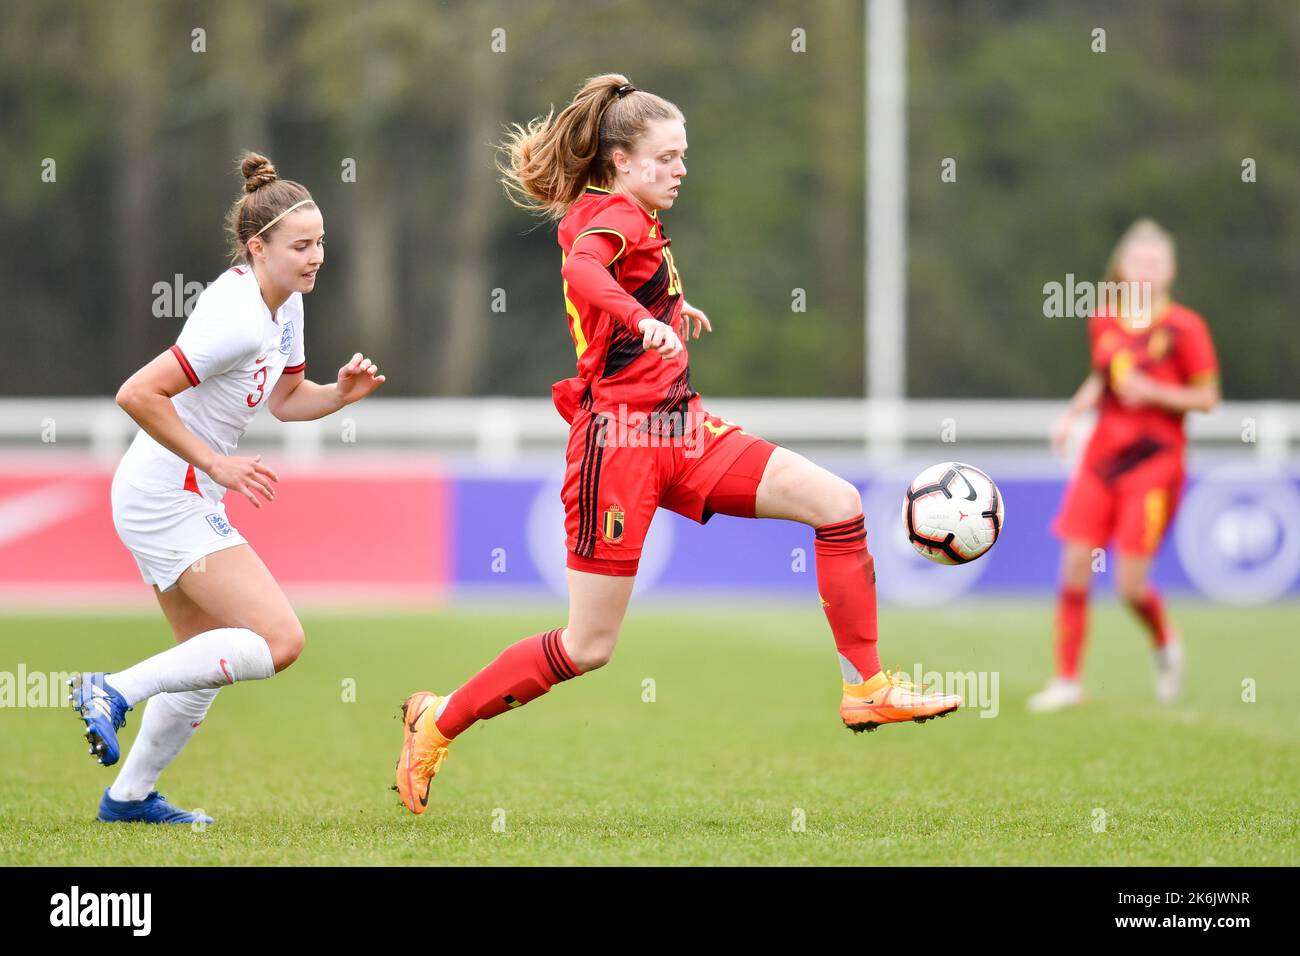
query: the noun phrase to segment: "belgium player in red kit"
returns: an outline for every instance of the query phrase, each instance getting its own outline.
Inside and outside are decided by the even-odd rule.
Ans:
[[[404,743],[396,766],[396,787],[405,806],[417,815],[427,807],[429,788],[453,741],[474,723],[523,706],[559,684],[605,665],[611,658],[630,597],[645,536],[658,507],[666,508],[704,524],[715,514],[795,520],[815,529],[816,576],[820,598],[838,649],[843,679],[840,717],[854,731],[948,714],[962,704],[954,695],[927,694],[879,668],[874,563],[867,546],[861,499],[856,487],[800,456],[746,432],[741,425],[706,413],[691,383],[686,340],[712,328],[706,315],[688,304],[660,214],[673,207],[687,173],[685,120],[676,106],[612,73],[588,80],[567,108],[516,128],[503,147],[502,178],[515,204],[558,220],[563,299],[577,360],[577,374],[553,386],[553,403],[570,426],[562,496],[566,512],[568,623],[518,641],[447,697],[418,691],[403,703]]]
[[[1053,443],[1061,449],[1077,415],[1096,406],[1099,420],[1065,496],[1053,529],[1064,541],[1063,577],[1057,613],[1056,675],[1046,688],[1029,699],[1030,710],[1042,712],[1077,705],[1084,700],[1078,671],[1086,630],[1087,603],[1093,572],[1093,551],[1113,544],[1117,555],[1114,568],[1116,589],[1140,619],[1154,646],[1157,699],[1170,703],[1181,693],[1183,647],[1149,578],[1153,559],[1175,514],[1184,480],[1184,413],[1210,410],[1220,401],[1217,358],[1203,317],[1168,298],[1177,265],[1172,239],[1151,220],[1139,220],[1123,235],[1112,256],[1106,280],[1130,291],[1126,308],[1100,309],[1088,320],[1092,369],[1053,431]]]

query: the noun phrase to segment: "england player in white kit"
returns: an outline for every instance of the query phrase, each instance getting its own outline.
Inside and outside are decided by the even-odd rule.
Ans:
[[[171,399],[184,426],[220,455],[232,455],[243,433],[283,376],[305,373],[302,294],[294,291],[274,317],[264,301],[253,268],[236,264],[203,292],[171,351],[190,386]],[[168,591],[188,566],[214,552],[247,542],[227,521],[222,500],[226,488],[165,447],[142,428],[115,472],[112,495],[114,521],[120,537],[135,556],[145,583]]]
[[[127,711],[148,698],[139,733],[117,779],[102,797],[97,818],[106,822],[194,823],[212,818],[171,806],[153,787],[162,771],[178,755],[202,721],[219,688],[243,680],[269,678],[297,659],[305,640],[300,621],[268,569],[227,517],[222,500],[228,489],[244,495],[257,507],[274,500],[277,475],[260,460],[233,454],[246,427],[264,406],[282,421],[316,420],[372,393],[385,379],[361,352],[339,370],[336,384],[320,385],[305,379],[303,295],[313,290],[324,256],[323,218],[306,188],[278,177],[267,158],[251,152],[241,161],[245,192],[230,210],[227,224],[237,262],[203,292],[175,344],[129,378],[117,395],[118,404],[142,427],[115,473],[112,489],[113,520],[120,537],[135,558],[145,584],[152,585],[178,646],[118,672],[86,672],[73,678],[72,702],[86,725],[92,755],[106,766],[118,762],[118,735]]]

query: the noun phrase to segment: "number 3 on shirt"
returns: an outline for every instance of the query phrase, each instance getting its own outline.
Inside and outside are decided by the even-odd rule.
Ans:
[[[264,388],[268,375],[268,370],[267,366],[260,366],[254,373],[252,377],[257,384],[257,395],[249,393],[246,398],[249,407],[254,407],[258,405],[262,399],[264,392]]]

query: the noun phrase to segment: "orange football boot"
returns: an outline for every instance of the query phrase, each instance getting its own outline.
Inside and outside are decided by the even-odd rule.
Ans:
[[[856,733],[874,730],[882,724],[910,721],[921,722],[953,712],[963,703],[959,695],[918,693],[925,687],[902,680],[891,671],[882,671],[861,684],[844,683],[840,712],[844,725]]]
[[[447,755],[450,741],[437,730],[433,717],[444,698],[430,692],[416,692],[402,704],[402,720],[404,727],[404,742],[396,766],[396,783],[395,787],[404,806],[413,813],[420,814],[427,808],[430,785]]]

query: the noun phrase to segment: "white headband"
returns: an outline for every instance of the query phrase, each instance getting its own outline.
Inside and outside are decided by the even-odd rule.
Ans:
[[[258,231],[252,238],[257,237],[270,228],[287,215],[303,205],[314,202],[315,201],[309,198],[300,201],[292,205],[271,220]]]

